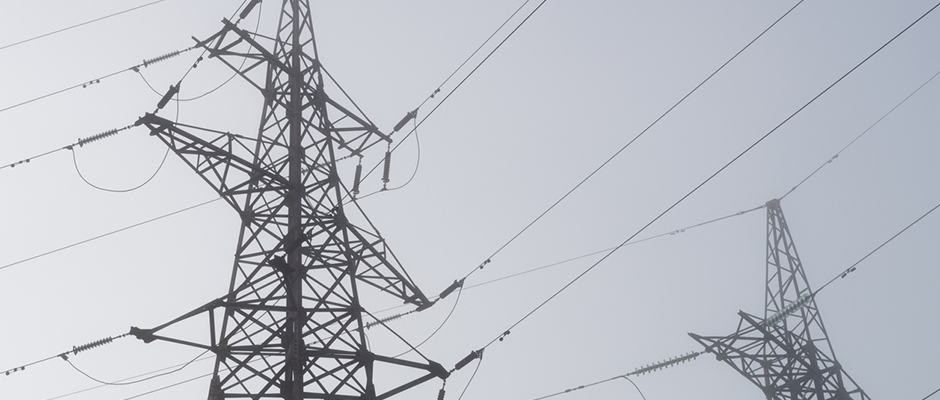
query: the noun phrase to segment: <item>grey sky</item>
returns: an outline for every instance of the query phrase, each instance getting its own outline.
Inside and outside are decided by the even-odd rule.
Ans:
[[[466,274],[797,2],[721,1],[550,1],[420,128],[420,165],[412,184],[359,202],[418,284],[432,295]],[[930,8],[932,1],[807,1],[467,282],[477,284],[619,244]],[[530,399],[629,372],[637,367],[700,349],[686,332],[720,336],[735,330],[738,309],[759,315],[763,300],[765,216],[763,210],[623,248],[489,349],[464,399]],[[221,201],[163,220],[0,271],[0,369],[12,368],[138,326],[159,325],[226,292],[238,226],[236,215]],[[819,287],[939,202],[940,82],[934,80],[781,203],[811,284]],[[374,122],[388,130],[435,89],[522,1],[312,2],[321,61]],[[784,194],[940,70],[940,16],[935,11],[638,237],[648,237],[748,209]],[[931,215],[816,297],[838,359],[873,399],[920,399],[940,387],[938,234],[940,215]],[[172,154],[152,182],[138,190],[118,195],[90,188],[76,174],[71,152],[64,151],[0,172],[0,266],[214,198],[215,193]],[[0,51],[0,108],[135,65],[213,34],[241,2],[170,0],[141,10]],[[0,113],[0,163],[14,162],[135,121],[160,99],[135,72]],[[487,343],[598,259],[598,255],[464,291],[453,316],[421,352],[448,367]],[[76,150],[74,159],[89,182],[109,188],[136,187],[158,169],[166,149],[140,127]],[[648,399],[760,399],[763,395],[729,367],[706,355],[692,362],[634,379]],[[104,0],[88,4],[53,0],[5,4],[0,15],[0,46],[144,3]],[[199,354],[190,348],[125,339],[71,358],[96,379],[113,380],[187,361]],[[179,121],[250,134],[257,129],[260,98],[237,78],[214,94],[179,105]],[[97,385],[58,359],[0,378],[1,398],[46,399]],[[209,372],[212,362],[199,362],[176,374],[137,385],[96,389],[67,399],[122,399]],[[396,321],[392,326],[412,342],[420,342],[444,320],[456,295],[425,312]],[[222,83],[231,74],[212,60],[203,60],[182,85],[181,97],[196,96]],[[161,94],[185,72],[199,54],[191,52],[140,71]],[[561,399],[641,398],[627,381],[617,381],[567,394]],[[391,185],[405,183],[416,165],[415,141],[408,139],[394,156]],[[207,378],[142,397],[146,399],[204,398]],[[457,399],[476,363],[449,378],[447,399]],[[380,354],[398,354],[405,346],[376,333],[371,345]],[[435,399],[441,382],[429,382],[401,398]],[[264,2],[261,29],[272,26],[278,2]],[[378,297],[366,307],[376,310],[396,305]],[[381,188],[378,175],[363,183],[366,193]],[[378,162],[384,149],[376,149],[365,161]],[[176,116],[174,103],[163,114]]]

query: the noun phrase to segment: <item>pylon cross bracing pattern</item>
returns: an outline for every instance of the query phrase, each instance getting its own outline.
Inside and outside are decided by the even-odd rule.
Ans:
[[[350,193],[339,178],[335,162],[342,156],[358,155],[372,146],[390,140],[348,99],[336,101],[327,94],[324,70],[318,58],[308,1],[284,0],[272,51],[259,43],[259,37],[226,20],[222,30],[199,44],[212,58],[220,60],[262,93],[264,102],[258,137],[250,138],[173,122],[154,114],[147,114],[137,122],[145,126],[216,190],[221,197],[240,214],[241,226],[233,271],[228,294],[173,321],[152,329],[132,329],[132,333],[147,341],[160,339],[212,350],[216,356],[214,375],[209,392],[210,399],[242,398],[325,399],[384,399],[433,378],[447,378],[448,371],[434,361],[386,357],[371,352],[366,343],[360,292],[364,284],[422,309],[432,304],[400,266],[383,239],[363,215],[352,215],[344,200]],[[178,322],[207,313],[211,332],[209,344],[157,335],[162,330]],[[374,373],[378,364],[411,372],[412,378],[376,389]],[[366,227],[355,225],[353,216],[365,222]],[[255,77],[260,69],[265,71],[263,81]]]
[[[869,396],[851,379],[836,359],[818,309],[778,200],[767,202],[767,250],[764,319],[739,311],[741,319],[735,333],[727,336],[704,336],[689,334],[720,360],[730,365],[762,390],[768,400],[870,400]]]

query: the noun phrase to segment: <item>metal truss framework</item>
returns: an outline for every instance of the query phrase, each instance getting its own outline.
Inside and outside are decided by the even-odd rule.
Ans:
[[[778,200],[772,200],[766,204],[767,214],[767,250],[764,319],[739,311],[741,319],[735,333],[725,337],[718,336],[704,337],[692,333],[688,334],[705,347],[706,351],[716,354],[717,359],[730,365],[762,390],[767,399],[784,400],[850,400],[871,400],[844,371],[836,359],[818,309]]]
[[[448,373],[442,366],[427,359],[415,360],[387,357],[372,353],[367,347],[359,295],[362,283],[422,309],[433,304],[405,273],[373,226],[361,227],[351,223],[349,209],[342,201],[350,194],[341,181],[335,164],[340,154],[356,156],[373,145],[390,140],[353,105],[348,108],[326,95],[323,69],[317,56],[309,5],[306,0],[284,0],[272,51],[259,43],[265,37],[245,31],[226,19],[222,31],[199,43],[212,57],[226,64],[263,94],[264,105],[257,139],[176,123],[149,113],[139,120],[219,193],[222,198],[240,214],[241,226],[229,294],[153,330],[133,328],[131,332],[146,341],[164,340],[208,349],[216,354],[214,375],[209,392],[209,399],[249,398],[318,399],[384,399],[434,377],[446,378]],[[207,313],[211,334],[207,344],[156,335],[159,331],[181,321]],[[403,383],[374,387],[374,369],[378,365],[395,368],[413,376]],[[266,71],[263,83],[252,79],[259,70]]]

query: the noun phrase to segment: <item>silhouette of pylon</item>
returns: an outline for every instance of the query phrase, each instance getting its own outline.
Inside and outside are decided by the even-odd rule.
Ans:
[[[433,378],[447,378],[447,370],[416,352],[410,359],[388,357],[373,353],[366,344],[360,290],[371,287],[421,309],[433,304],[408,277],[368,219],[344,202],[351,197],[337,170],[336,161],[342,157],[358,156],[374,145],[391,141],[348,98],[332,99],[326,86],[337,87],[318,60],[309,3],[305,0],[285,0],[276,35],[265,36],[246,31],[226,19],[222,30],[197,44],[260,91],[264,101],[258,137],[251,138],[177,123],[150,113],[138,120],[207,182],[239,214],[241,225],[233,271],[228,294],[175,320],[152,329],[132,328],[132,333],[146,341],[165,340],[211,350],[215,355],[215,367],[209,394],[210,399],[246,398],[321,399],[384,399]],[[165,327],[207,313],[211,332],[209,344],[157,335]],[[403,370],[376,387],[373,373],[376,366]]]
[[[730,335],[705,337],[692,333],[688,334],[705,347],[706,351],[715,354],[717,359],[727,363],[761,389],[767,399],[782,400],[871,400],[842,369],[835,356],[802,265],[778,200],[772,200],[766,204],[767,214],[767,248],[765,306],[763,319],[739,310],[740,319],[736,332]]]

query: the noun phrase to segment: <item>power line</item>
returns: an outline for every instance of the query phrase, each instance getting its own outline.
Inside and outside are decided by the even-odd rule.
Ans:
[[[146,392],[123,399],[124,400],[130,400],[138,398],[168,389],[187,383],[208,377],[213,375],[215,372],[209,372],[211,373],[201,375],[182,381],[169,385]]]
[[[91,20],[43,34],[33,37],[0,47],[0,50],[2,50],[33,41],[42,38],[86,25],[136,10],[166,1],[167,0],[158,0],[141,5]]]
[[[25,105],[56,95],[81,87],[85,88],[99,83],[103,80],[130,71],[139,71],[140,68],[145,68],[151,65],[177,56],[195,48],[196,47],[190,47],[181,50],[177,50],[160,56],[145,60],[141,63],[133,66],[129,68],[120,70],[82,83],[71,86],[34,98],[11,105],[4,108],[0,109],[0,113]]]
[[[65,246],[24,259],[1,266],[0,269],[1,270],[29,261],[42,257],[105,237],[134,228],[143,225],[165,218],[190,210],[218,201],[223,198],[216,198],[204,202],[156,217],[112,231]]]
[[[703,181],[632,235],[601,258],[545,300],[499,335],[484,346],[481,350],[487,348],[497,341],[501,341],[510,334],[511,330],[523,322],[599,265],[634,238],[718,175],[788,122],[856,70],[933,11],[940,6],[938,3],[894,36],[816,95],[769,131]]]
[[[90,379],[104,386],[115,386],[132,385],[144,382],[149,380],[168,375],[181,371],[194,362],[198,361],[204,355],[210,351],[205,349],[205,351],[177,368],[173,370],[146,377],[144,378],[132,381],[121,380],[112,382],[106,382],[93,377],[76,366],[74,364],[70,359],[66,358],[65,359],[73,369]]]
[[[582,385],[544,396],[532,400],[542,400],[595,386],[623,378],[631,382],[640,393],[641,397],[646,398],[635,383],[628,377],[632,375],[641,375],[661,369],[665,369],[697,358],[703,352],[692,352],[679,357],[675,357],[645,366],[637,368],[632,372],[615,376],[614,377],[591,383]]]
[[[806,177],[782,196],[778,200],[782,200],[821,170],[822,168],[836,160],[840,155],[843,152],[851,146],[902,105],[906,102],[939,75],[940,75],[940,70],[922,84],[867,128],[841,149],[834,155]]]
[[[536,13],[548,0],[544,0],[537,6],[498,44],[487,55],[439,102],[433,107],[431,111],[420,120],[409,133],[404,136],[389,152],[394,152],[409,137],[416,132],[418,127],[420,126],[447,100],[498,50]],[[362,177],[364,179],[372,174],[382,163],[377,163]],[[357,200],[353,197],[353,201]]]
[[[130,129],[134,127],[134,125],[129,125],[124,127],[113,129],[84,138],[79,139],[74,143],[60,148],[45,152],[36,156],[11,163],[0,165],[0,169],[9,168],[14,168],[19,165],[29,163],[33,160],[64,150],[74,151],[74,146],[82,147],[87,144],[113,136],[119,133]]]
[[[836,280],[840,278],[844,278],[849,274],[855,271],[858,264],[859,264],[873,254],[892,241],[900,235],[923,219],[938,208],[940,208],[940,202],[938,204],[925,213],[891,237],[864,256],[838,275],[830,280],[813,294],[814,295],[820,292]]]
[[[68,355],[70,352],[73,356],[85,351],[108,344],[112,343],[113,341],[127,336],[127,333],[112,337],[110,336],[103,339],[78,346],[73,346],[72,350],[63,352],[58,354],[22,365],[2,372],[6,377],[13,373],[24,371],[28,367],[54,359],[59,358],[68,361]]]
[[[465,275],[466,279],[478,270],[482,268],[487,264],[497,255],[531,227],[606,166],[636,141],[688,98],[759,39],[803,2],[805,0],[801,0],[793,6],[742,48],[707,77],[640,132],[582,180],[517,233],[501,246],[482,263]]]
[[[214,358],[214,355],[210,355],[199,358],[193,361],[193,360],[163,368],[147,372],[115,381],[116,382],[123,382],[159,373],[184,366],[195,362],[208,360]],[[46,400],[56,400],[97,389],[108,386],[108,384],[99,384],[99,385],[61,395],[45,399]]]
[[[940,392],[940,389],[935,390],[935,391],[928,395],[923,399],[921,400],[926,400],[931,397],[935,394],[939,392]]]
[[[442,87],[458,72],[500,31],[504,28],[506,24],[512,20],[531,0],[526,0],[482,43],[440,84],[437,87],[434,92],[419,104],[418,108],[422,107],[426,102],[435,97],[436,94],[440,92]]]

